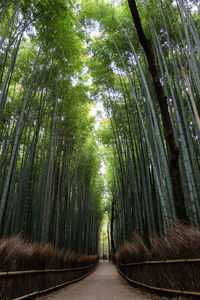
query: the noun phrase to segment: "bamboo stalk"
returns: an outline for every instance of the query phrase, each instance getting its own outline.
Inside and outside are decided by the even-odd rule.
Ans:
[[[191,103],[194,113],[198,127],[198,128],[200,132],[200,119],[196,104],[192,93],[190,84],[189,80],[182,63],[176,47],[175,46],[175,50],[178,61],[180,65],[181,71],[185,80],[186,88],[187,86],[188,93]]]

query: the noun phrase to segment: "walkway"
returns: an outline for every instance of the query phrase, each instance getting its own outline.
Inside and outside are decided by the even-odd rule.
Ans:
[[[70,285],[63,289],[43,297],[37,298],[39,300],[86,300],[126,300],[130,299],[137,300],[153,299],[152,296],[147,296],[138,290],[128,285],[127,283],[118,273],[115,266],[105,260],[104,262],[101,262],[96,271],[89,276],[83,280],[77,283]]]

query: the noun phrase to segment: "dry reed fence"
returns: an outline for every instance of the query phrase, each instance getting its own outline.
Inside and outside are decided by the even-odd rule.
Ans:
[[[93,270],[98,260],[98,256],[96,255],[92,256],[76,254],[69,251],[65,253],[48,244],[31,244],[21,240],[19,237],[5,239],[0,241],[0,273],[5,272],[9,272],[33,270],[51,270],[70,269],[69,271],[57,272],[53,272],[22,274],[7,276],[0,276],[0,299],[5,300],[14,299],[33,292],[43,290],[80,278]]]
[[[134,235],[133,242],[129,243],[128,242],[123,245],[116,254],[114,258],[119,269],[124,275],[133,281],[140,283],[144,285],[166,289],[182,291],[196,292],[200,293],[200,260],[193,262],[181,262],[165,263],[164,260],[175,260],[200,259],[200,230],[197,228],[187,226],[180,224],[176,224],[174,230],[168,228],[166,238],[160,238],[156,235],[150,238],[150,249],[147,248],[143,241],[138,235]],[[190,296],[190,299],[200,299],[200,296]],[[152,263],[152,261],[157,261],[157,263]]]

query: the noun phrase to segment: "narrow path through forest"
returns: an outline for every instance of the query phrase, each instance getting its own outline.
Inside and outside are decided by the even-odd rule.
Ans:
[[[79,300],[101,300],[119,300],[132,299],[137,300],[152,299],[152,296],[148,296],[128,285],[126,281],[119,275],[114,265],[106,261],[99,263],[96,271],[86,278],[80,282],[71,285],[59,291],[55,292],[51,294],[37,299],[44,300],[50,299],[55,300],[70,300],[74,299]]]

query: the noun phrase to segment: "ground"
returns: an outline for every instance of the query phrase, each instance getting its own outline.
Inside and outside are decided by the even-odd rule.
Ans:
[[[169,299],[165,297],[158,297],[150,294],[144,293],[138,289],[131,286],[120,276],[115,266],[107,261],[104,261],[99,264],[96,271],[89,276],[83,280],[77,283],[70,285],[63,289],[48,295],[36,299],[39,300],[126,300],[131,299],[135,300],[160,299]]]

